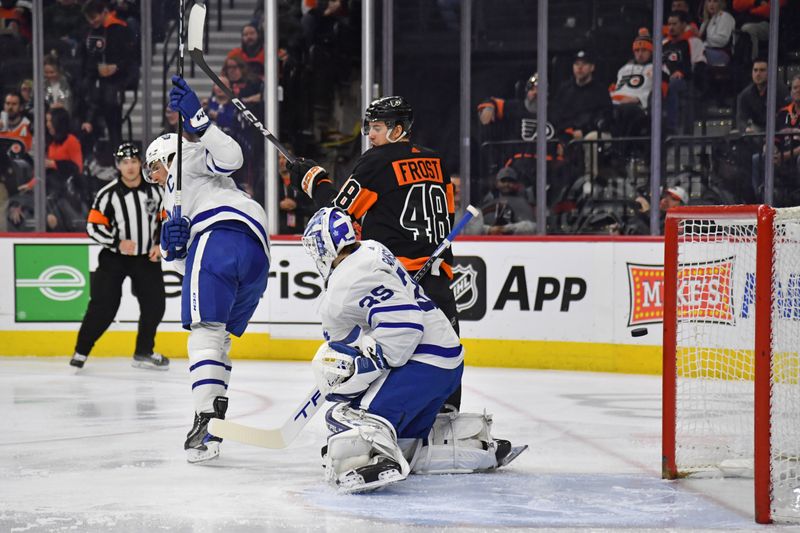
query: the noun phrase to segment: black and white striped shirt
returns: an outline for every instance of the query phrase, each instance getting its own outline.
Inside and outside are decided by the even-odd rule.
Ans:
[[[119,177],[104,187],[97,193],[88,217],[87,230],[90,237],[115,253],[119,253],[119,243],[123,240],[133,240],[136,244],[136,255],[146,255],[153,246],[159,244],[160,216],[163,192],[158,185],[148,183],[143,180],[136,188],[128,188]]]

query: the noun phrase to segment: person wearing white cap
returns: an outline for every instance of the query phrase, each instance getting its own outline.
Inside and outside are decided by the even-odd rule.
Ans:
[[[660,220],[660,229],[663,234],[664,221],[667,211],[671,208],[689,204],[689,195],[685,188],[678,185],[674,185],[666,188],[663,188],[659,202]],[[639,206],[638,212],[628,224],[626,228],[625,234],[649,234],[650,203],[645,193],[640,193],[634,200]]]
[[[662,213],[665,213],[668,209],[688,204],[688,194],[686,190],[680,186],[676,186],[668,187],[662,194],[659,206]]]

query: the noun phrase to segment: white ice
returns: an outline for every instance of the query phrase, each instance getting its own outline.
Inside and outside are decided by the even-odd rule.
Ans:
[[[0,443],[0,532],[68,531],[177,531],[181,532],[320,531],[373,532],[466,530],[473,531],[572,529],[611,530],[765,530],[753,522],[752,481],[712,480],[671,482],[660,480],[660,377],[588,373],[466,367],[462,410],[494,414],[494,434],[518,444],[527,443],[531,449],[502,471],[486,474],[411,477],[406,481],[369,495],[338,495],[322,481],[320,450],[326,435],[321,413],[287,450],[267,450],[225,441],[220,458],[205,465],[186,464],[182,444],[193,418],[186,360],[175,360],[167,373],[130,368],[128,359],[90,358],[84,370],[75,373],[64,358],[18,358],[0,358],[0,419],[6,428]],[[308,389],[312,376],[309,364],[235,360],[230,391],[229,419],[265,428],[280,425]]]

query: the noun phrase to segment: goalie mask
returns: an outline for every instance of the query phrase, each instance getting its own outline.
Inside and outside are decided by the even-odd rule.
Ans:
[[[413,124],[413,110],[410,104],[401,96],[388,96],[373,101],[367,108],[365,112],[362,129],[362,133],[366,136],[369,132],[369,126],[370,122],[381,121],[385,122],[390,131],[397,125],[401,125],[403,129],[403,133],[400,138],[409,132]]]
[[[307,225],[302,238],[302,242],[306,252],[315,261],[317,268],[326,283],[332,270],[332,264],[343,248],[356,242],[356,233],[349,216],[344,212],[336,208],[328,207],[318,210]]]
[[[167,170],[169,167],[169,160],[171,156],[177,152],[177,134],[169,133],[158,137],[150,143],[146,152],[145,163],[142,168],[143,175],[146,181],[150,183],[157,183],[152,174],[155,169],[155,163],[160,162]]]

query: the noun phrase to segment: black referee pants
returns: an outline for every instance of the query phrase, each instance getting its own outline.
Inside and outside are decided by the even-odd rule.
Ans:
[[[133,291],[139,303],[140,313],[136,343],[135,354],[149,354],[153,352],[155,333],[165,311],[165,291],[161,266],[159,262],[150,261],[147,255],[127,256],[104,249],[99,253],[99,265],[92,278],[90,301],[78,334],[76,350],[80,354],[89,355],[96,342],[112,323],[120,306],[122,294],[122,283],[127,276],[131,278]]]
[[[458,335],[460,336],[460,330],[458,321],[456,304],[454,296],[450,287],[450,280],[442,270],[439,276],[434,276],[430,274],[426,275],[420,283],[426,294],[443,312],[448,319]],[[445,402],[445,403],[460,409],[461,397],[461,384],[457,388]]]

